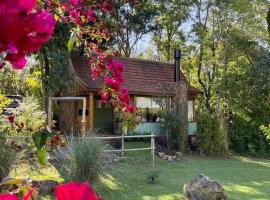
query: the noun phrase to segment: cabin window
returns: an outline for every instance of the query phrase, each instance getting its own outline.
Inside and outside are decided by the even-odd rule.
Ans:
[[[143,122],[161,122],[165,121],[161,119],[160,114],[160,107],[158,101],[156,97],[136,97],[136,107],[140,109],[141,109],[142,113],[143,114],[139,117],[141,118],[140,121]],[[165,97],[164,100],[165,102]]]
[[[188,121],[190,122],[194,122],[195,121],[194,110],[194,100],[189,100],[188,103]]]

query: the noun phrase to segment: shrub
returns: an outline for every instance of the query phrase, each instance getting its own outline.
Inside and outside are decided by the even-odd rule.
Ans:
[[[56,168],[66,182],[72,181],[83,182],[87,182],[93,184],[97,182],[100,176],[104,174],[106,167],[105,154],[105,150],[109,147],[100,140],[96,139],[86,138],[84,136],[79,138],[71,137],[68,141],[68,143],[66,152],[57,152],[62,154],[63,160],[58,160],[56,164]]]
[[[2,179],[9,175],[9,173],[13,164],[16,160],[16,156],[15,152],[11,149],[2,141],[0,141],[0,183]]]
[[[230,144],[231,142],[230,148],[237,153],[250,155],[252,156],[269,157],[270,149],[269,139],[268,141],[267,138],[267,133],[268,127],[264,126],[259,127],[262,122],[254,120],[247,120],[237,116],[233,116],[235,117],[231,117],[231,121],[229,130]]]
[[[222,133],[218,116],[215,114],[210,114],[206,112],[201,112],[198,117],[198,143],[201,153],[208,154],[220,154],[224,153],[223,137]]]
[[[23,123],[24,125],[24,129],[27,134],[28,130],[29,132],[33,132],[38,131],[44,127],[46,117],[45,116],[45,112],[42,110],[41,109],[38,101],[35,97],[29,96],[25,98],[24,98],[21,104],[16,110],[16,123],[20,124]]]

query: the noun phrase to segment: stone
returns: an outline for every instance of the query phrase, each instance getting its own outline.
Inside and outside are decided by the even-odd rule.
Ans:
[[[191,182],[185,185],[184,186],[184,193],[187,199],[190,200],[227,200],[227,197],[222,186],[215,181],[208,177],[203,175],[204,174],[199,174],[193,178]]]
[[[168,155],[164,155],[163,158],[164,160],[168,160],[169,156]]]
[[[171,156],[173,160],[176,160],[177,158],[177,156],[175,155],[173,156]]]
[[[182,157],[183,154],[181,152],[177,152],[174,154],[178,157]]]
[[[50,195],[54,195],[54,190],[55,188],[58,184],[58,182],[51,180],[44,180],[46,181],[41,181],[40,183],[39,190],[39,194],[43,196]]]
[[[168,159],[168,161],[174,161],[173,156],[169,156]]]
[[[162,158],[165,154],[164,152],[158,152],[158,156]]]

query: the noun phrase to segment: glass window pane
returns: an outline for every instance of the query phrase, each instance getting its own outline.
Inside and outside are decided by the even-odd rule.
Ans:
[[[136,107],[139,108],[151,108],[151,98],[147,97],[136,97]]]
[[[194,121],[194,107],[193,100],[189,100],[188,103],[188,121]]]

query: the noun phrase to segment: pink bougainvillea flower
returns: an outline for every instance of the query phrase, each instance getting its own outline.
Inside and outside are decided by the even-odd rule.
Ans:
[[[36,0],[10,0],[6,1],[2,0],[1,2],[0,0],[0,14],[16,14],[24,12],[25,13],[29,12],[34,8],[36,4]]]
[[[2,194],[4,195],[0,195],[0,200],[18,200],[20,199],[16,196],[11,194]]]
[[[111,95],[107,92],[106,92],[102,94],[102,100],[107,101],[109,100],[110,96]]]
[[[20,200],[16,195],[10,194],[4,194],[0,195],[0,200]],[[22,200],[30,200],[31,196],[32,196],[33,190],[31,190],[26,194],[27,195],[23,197]]]
[[[75,5],[79,4],[83,2],[83,0],[70,0],[70,3],[74,5]]]
[[[120,86],[121,82],[118,81],[114,79],[109,77],[105,77],[105,79],[104,80],[107,85],[116,90],[118,90]]]
[[[135,106],[133,106],[129,105],[128,108],[127,108],[129,112],[134,113],[135,111]]]
[[[97,197],[95,193],[87,183],[79,184],[74,182],[70,182],[72,183],[64,184],[60,185],[55,188],[55,192],[57,200],[102,200],[102,199]]]
[[[9,61],[15,69],[22,69],[26,64],[26,55],[30,54],[37,50],[41,48],[43,44],[49,40],[53,34],[55,23],[54,17],[46,10],[35,10],[36,0],[7,0],[9,1],[0,0],[0,54],[4,55],[3,61]]]
[[[23,54],[9,54],[6,56],[6,60],[10,62],[12,65],[14,69],[20,69],[24,68],[24,65],[25,67],[27,61],[26,60],[26,56]]]

